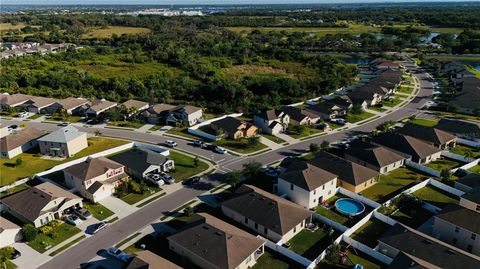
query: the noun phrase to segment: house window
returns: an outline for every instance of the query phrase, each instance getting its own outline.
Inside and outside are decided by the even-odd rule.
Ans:
[[[458,238],[453,238],[452,243],[454,245],[456,245],[458,240],[456,239]]]
[[[268,234],[268,230],[265,226],[264,230],[264,234]]]
[[[476,234],[474,233],[471,234],[471,239],[474,240],[476,239]]]
[[[367,186],[367,182],[365,182],[364,186],[366,187]]]
[[[471,245],[467,245],[467,251],[471,253],[472,252],[473,246]]]
[[[313,194],[316,195],[316,189],[315,189]]]
[[[293,230],[294,234],[296,231],[296,225]]]
[[[248,223],[248,219],[249,218],[245,217],[244,221],[247,225]]]
[[[322,188],[322,190],[325,190],[325,185],[323,185]]]
[[[316,203],[316,199],[314,199],[313,202]]]
[[[328,193],[329,196],[331,193],[331,189]]]
[[[459,227],[455,227],[455,233],[459,233],[460,229]]]
[[[293,190],[294,189],[294,185],[292,184],[291,183],[290,189]]]
[[[256,222],[254,226],[256,230],[257,228],[258,230],[258,224]]]
[[[334,181],[331,181],[331,185],[335,184],[334,183]]]

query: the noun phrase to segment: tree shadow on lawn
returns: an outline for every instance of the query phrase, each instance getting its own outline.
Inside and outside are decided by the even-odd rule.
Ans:
[[[308,249],[302,254],[302,256],[308,259],[312,260],[318,257],[329,245],[333,243],[333,242],[339,235],[339,233],[335,231],[331,236],[327,234]],[[324,231],[324,233],[328,233],[328,231]]]

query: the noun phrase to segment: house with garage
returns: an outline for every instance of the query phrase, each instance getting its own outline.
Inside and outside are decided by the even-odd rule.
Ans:
[[[438,214],[433,217],[432,234],[437,238],[456,247],[478,256],[480,255],[480,212],[454,204],[448,204]],[[475,194],[480,196],[480,191]]]
[[[395,259],[399,255],[407,255],[416,261],[425,261],[432,266],[424,267],[402,267],[405,268],[443,268],[447,269],[470,268],[478,268],[480,265],[480,258],[477,256],[442,241],[401,224],[397,223],[378,239],[379,243],[376,249],[381,253]]]
[[[76,207],[82,207],[82,198],[74,194],[67,191],[60,187],[48,182],[46,182],[14,194],[2,199],[3,210],[9,213],[24,223],[28,224],[32,224],[36,227],[42,226],[54,220],[62,218],[67,210]]]
[[[288,126],[290,119],[289,115],[280,110],[274,109],[269,110],[259,110],[254,116],[253,121],[256,126],[263,132],[269,134],[275,135],[285,131]]]
[[[10,246],[16,242],[20,241],[22,239],[21,228],[21,227],[7,219],[1,216],[0,217],[0,248],[7,247],[5,246]]]
[[[10,134],[5,136],[0,139],[0,157],[10,159],[14,157],[30,150],[38,146],[38,139],[47,134],[47,132],[43,131],[33,128],[24,128],[26,129],[16,130],[12,131]]]
[[[183,257],[200,268],[211,269],[246,269],[251,268],[255,265],[257,260],[264,252],[265,241],[250,234],[232,225],[205,213],[199,213],[200,219],[188,227],[168,237],[169,249]]]
[[[242,185],[229,200],[225,201],[221,204],[221,209],[224,215],[230,218],[248,228],[255,233],[267,238],[276,243],[283,243],[287,242],[306,227],[307,224],[312,222],[312,212],[290,201],[262,190],[256,187],[249,185]]]
[[[85,111],[84,112],[84,107],[88,105],[89,104],[89,100],[84,98],[78,98],[71,97],[64,99],[57,102],[50,107],[46,109],[50,114],[59,112],[63,109],[68,115],[83,115]]]
[[[235,140],[243,138],[248,138],[257,135],[258,128],[253,125],[249,123],[230,116],[225,117],[225,118],[215,121],[210,124],[210,128],[215,131],[222,132],[224,136]]]
[[[127,110],[129,114],[133,114],[137,112],[141,112],[149,108],[149,103],[140,100],[130,99],[122,103],[122,104]]]
[[[369,106],[374,106],[380,104],[382,100],[382,97],[377,93],[372,92],[368,91],[364,91],[360,88],[359,88],[348,94],[348,96],[351,100],[354,105],[358,105],[365,109]]]
[[[87,108],[85,111],[85,115],[89,118],[93,118],[102,117],[108,110],[117,106],[117,103],[105,100],[106,99],[96,99],[87,104]]]
[[[327,99],[326,98],[325,103],[330,105],[331,106],[335,106],[340,107],[348,111],[350,109],[353,107],[353,104],[350,98],[346,95],[341,95],[343,96],[336,97],[332,99]]]
[[[38,142],[41,154],[50,156],[55,157],[72,157],[77,153],[88,147],[87,133],[81,132],[76,128],[72,126],[66,126],[55,131],[38,139]]]
[[[436,160],[440,158],[443,150],[421,140],[411,136],[395,133],[386,133],[376,136],[373,140],[373,144],[381,145],[395,151],[400,154],[402,153],[411,156],[411,161],[421,164],[426,164]]]
[[[175,108],[175,106],[167,104],[153,104],[155,105],[151,105],[148,109],[144,110],[141,114],[146,120],[148,123],[153,124],[166,124],[166,118],[170,115],[170,111]]]
[[[292,126],[307,125],[311,125],[317,123],[321,118],[319,115],[303,109],[297,107],[289,106],[285,106],[281,108],[279,110],[288,115],[290,119],[289,124],[294,125]]]
[[[431,145],[439,148],[444,150],[455,147],[456,143],[456,136],[448,132],[438,129],[434,127],[428,127],[410,123],[406,123],[402,128],[396,129],[396,132],[406,135],[414,137],[423,141]]]
[[[97,202],[113,194],[116,188],[124,182],[129,177],[125,172],[125,167],[121,164],[109,159],[105,157],[101,157],[93,158],[89,157],[83,162],[68,167],[63,170],[65,182],[65,185],[70,188],[75,188],[77,192],[85,198],[93,202]]]
[[[305,109],[307,111],[310,113],[318,115],[322,120],[328,120],[340,117],[345,117],[348,111],[345,108],[325,102],[321,103],[312,105]]]
[[[459,138],[473,141],[480,142],[480,123],[473,122],[456,119],[449,119],[443,118],[433,127],[436,129],[442,130],[449,133],[453,134]]]
[[[47,108],[57,102],[57,100],[50,98],[35,96],[18,106],[23,110],[32,113],[38,114],[41,113],[47,113]]]
[[[325,170],[300,159],[294,159],[286,168],[284,172],[279,175],[276,186],[276,193],[280,196],[284,197],[307,209],[315,208],[334,195],[337,187],[337,175],[331,173]]]
[[[2,93],[0,96],[0,105],[2,110],[8,110],[8,109],[17,107],[21,105],[32,98],[34,96],[17,93],[16,94]]]
[[[351,161],[384,174],[396,169],[404,165],[405,160],[408,159],[405,155],[401,155],[396,152],[385,147],[379,145],[375,145],[367,142],[356,140],[350,144],[349,148],[345,150],[344,155],[347,160]]]
[[[127,174],[133,177],[138,179],[142,179],[148,174],[154,174],[162,172],[169,172],[175,169],[175,165],[173,160],[164,155],[170,151],[166,151],[163,153],[156,152],[152,150],[145,148],[134,147],[133,149],[119,153],[108,158],[114,161],[123,165]]]
[[[476,187],[476,188],[470,190],[466,192],[462,195],[460,197],[459,205],[474,211],[480,213],[480,187]]]
[[[313,160],[309,161],[312,165],[316,166],[338,176],[338,185],[350,191],[357,193],[366,189],[377,183],[379,178],[379,172],[369,168],[345,159],[324,151],[322,151],[317,154]]]
[[[179,105],[170,111],[170,115],[167,118],[167,124],[175,126],[177,125],[192,126],[198,123],[203,117],[203,112],[202,108],[189,105]]]

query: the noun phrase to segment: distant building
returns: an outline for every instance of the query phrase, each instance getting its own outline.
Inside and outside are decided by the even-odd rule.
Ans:
[[[253,120],[255,125],[263,132],[269,134],[275,135],[285,131],[290,121],[290,117],[285,113],[279,110],[273,109],[271,110],[261,110],[256,113]]]
[[[95,118],[105,114],[108,110],[117,106],[117,103],[108,101],[104,99],[97,99],[88,104],[87,107],[88,107],[85,112],[86,116],[90,118]]]
[[[0,149],[1,157],[10,159],[20,154],[38,146],[38,139],[46,134],[46,132],[33,128],[28,128],[21,130],[15,130],[10,134],[1,138],[0,141]]]
[[[222,131],[225,136],[231,139],[235,139],[248,138],[256,135],[258,128],[251,124],[233,117],[228,116],[222,119],[215,121],[210,124],[211,129],[215,131]]]

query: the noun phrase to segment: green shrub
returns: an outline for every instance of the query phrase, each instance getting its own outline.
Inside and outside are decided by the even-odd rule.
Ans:
[[[14,248],[10,246],[6,246],[6,247],[0,249],[0,260],[4,261],[5,260],[9,260],[11,259],[14,252]]]
[[[27,225],[23,226],[22,231],[21,229],[22,234],[27,241],[31,241],[35,240],[35,239],[38,234],[38,230],[31,224],[25,224]]]

